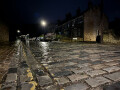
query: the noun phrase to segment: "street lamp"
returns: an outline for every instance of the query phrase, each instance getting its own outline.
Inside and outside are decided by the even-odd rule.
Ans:
[[[44,20],[41,20],[40,23],[43,28],[44,32],[44,41],[45,39],[45,30],[44,30],[47,24],[48,23]]]
[[[20,30],[17,30],[18,35],[20,32]]]
[[[45,27],[47,24],[48,23],[44,20],[41,20],[40,23],[42,27]]]
[[[20,36],[19,38],[20,34],[20,30],[17,30],[17,37],[19,40]]]

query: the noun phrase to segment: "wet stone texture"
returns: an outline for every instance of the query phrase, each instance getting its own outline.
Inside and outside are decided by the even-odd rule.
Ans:
[[[120,90],[120,82],[118,82],[111,85],[108,85],[103,87],[103,90]]]
[[[58,78],[56,79],[59,85],[68,83],[69,81],[70,80],[64,77],[60,77],[62,78]]]
[[[92,87],[96,87],[103,84],[110,82],[111,81],[103,77],[97,77],[95,78],[91,78],[86,80],[87,83]]]
[[[17,88],[16,89],[17,85],[16,83],[9,83],[11,84],[7,84],[3,85],[1,90],[16,90]]]
[[[120,70],[120,67],[114,66],[106,68],[102,69],[110,73],[111,72],[117,71]]]
[[[8,71],[8,73],[17,73],[17,68],[9,68]]]
[[[77,83],[79,84],[75,84],[65,87],[64,90],[86,90],[88,88],[87,85],[86,85],[82,83]]]
[[[33,67],[34,69],[34,74],[37,75],[37,78],[39,85],[43,87],[43,90],[50,90],[51,88],[54,90],[55,87],[54,86],[57,82],[58,86],[58,87],[62,85],[63,86],[59,88],[61,89],[70,90],[93,90],[96,88],[99,90],[99,88],[104,88],[103,86],[105,86],[105,90],[109,90],[106,88],[112,88],[112,86],[107,86],[106,87],[107,84],[111,85],[114,83],[119,81],[120,61],[120,46],[118,45],[112,45],[96,44],[92,44],[74,43],[53,42],[38,42],[30,41],[29,44],[29,48],[33,55],[32,55],[35,59],[34,61],[33,58],[29,58],[29,62],[31,62],[32,69]],[[41,70],[41,64],[44,68],[44,69]],[[23,62],[22,64],[23,68],[25,65]],[[40,66],[40,71],[39,68],[36,68]],[[114,86],[117,87],[118,85]],[[29,53],[28,56],[30,56]]]
[[[51,78],[47,75],[43,76],[38,76],[37,79],[40,86],[45,86],[53,83]]]
[[[43,70],[37,69],[38,70],[34,70],[34,73],[39,76],[41,76],[45,75],[45,72]]]
[[[115,73],[104,75],[106,77],[114,81],[119,81],[120,79],[120,72],[115,72]]]
[[[21,90],[30,90],[33,85],[28,83],[22,83],[21,88]]]
[[[21,67],[27,68],[28,66],[26,63],[26,61],[24,61],[20,63],[20,67],[23,68]]]
[[[22,83],[26,82],[30,82],[30,78],[28,77],[26,76],[28,75],[20,75],[20,82]]]
[[[57,72],[52,76],[56,77],[67,76],[72,74],[72,72],[70,71],[59,71],[61,72]]]
[[[46,87],[42,90],[60,90],[58,86],[56,85],[51,85]]]
[[[8,43],[0,42],[0,90],[1,90],[1,88],[3,80],[4,77],[7,72],[7,71],[9,68],[10,62],[11,64],[12,59],[11,59],[13,55],[13,52],[14,46],[12,46]]]
[[[9,74],[7,74],[6,82],[16,82],[17,80],[17,74],[11,73]]]
[[[92,70],[94,71],[90,71],[86,73],[92,77],[103,74],[107,73],[106,72],[101,70]]]
[[[74,74],[67,77],[73,82],[87,78],[89,77],[87,75],[83,73],[84,74]]]

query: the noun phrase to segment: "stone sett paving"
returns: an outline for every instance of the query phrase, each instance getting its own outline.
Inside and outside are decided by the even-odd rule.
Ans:
[[[0,44],[0,87],[1,89],[1,84],[3,80],[2,80],[5,74],[6,74],[9,67],[8,67],[11,61],[10,59],[12,55],[14,47],[9,43],[5,43],[3,42],[1,43]]]
[[[2,84],[0,90],[35,90],[35,89],[37,85],[36,81],[34,79],[33,74],[30,68],[31,67],[27,65],[29,64],[30,65],[28,62],[28,58],[31,62],[32,61],[34,60],[30,60],[29,57],[26,56],[25,51],[23,48],[23,46],[20,40],[18,40],[15,44],[15,45],[12,55],[11,54],[10,58],[8,58],[10,64],[9,64],[3,79],[2,78],[3,82],[0,84]],[[33,66],[34,64],[38,65],[34,62]],[[29,53],[26,54],[29,55]]]
[[[48,73],[46,74],[40,74],[38,78],[38,82],[40,86],[41,86],[43,90],[89,90],[120,90],[120,83],[119,85],[120,77],[120,46],[118,45],[111,45],[97,44],[93,44],[73,43],[53,42],[35,42],[31,41],[30,43],[29,41],[29,48],[33,54],[34,57],[38,64],[38,66],[41,65],[44,67],[44,73]]]

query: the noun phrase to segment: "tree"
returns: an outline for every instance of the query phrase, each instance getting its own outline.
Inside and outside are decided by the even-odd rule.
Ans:
[[[80,16],[81,12],[81,9],[79,7],[76,11],[76,16]]]
[[[72,14],[70,12],[66,14],[66,16],[65,20],[68,21],[71,19],[72,19]]]
[[[113,31],[116,37],[116,38],[120,38],[120,18],[116,18],[115,20],[110,23],[110,27]]]
[[[93,7],[93,4],[91,0],[89,0],[88,5],[88,7],[89,9]]]
[[[58,26],[62,24],[62,22],[59,18],[57,21],[57,24]]]

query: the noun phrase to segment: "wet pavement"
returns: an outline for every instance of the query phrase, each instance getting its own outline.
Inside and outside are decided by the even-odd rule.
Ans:
[[[9,65],[11,61],[10,59],[12,55],[14,47],[13,49],[13,45],[12,47],[9,43],[2,43],[4,42],[0,43],[0,87],[1,89],[1,84],[3,81],[4,75],[6,74],[9,67]]]
[[[118,45],[111,45],[95,44],[91,44],[73,43],[53,42],[28,42],[27,44],[29,48],[32,53],[32,55],[35,59],[38,66],[42,66],[43,69],[38,70],[41,72],[35,72],[35,73],[37,76],[38,83],[42,90],[57,90],[61,89],[68,90],[104,90],[109,90],[107,89],[111,87],[106,85],[111,85],[115,83],[115,82],[119,82],[120,78],[120,46]],[[120,88],[118,89],[109,89],[110,90],[119,90]],[[115,86],[114,84],[113,87]]]
[[[5,80],[2,84],[2,89],[5,90],[9,89],[12,90],[120,90],[120,47],[119,45],[115,45],[93,44],[73,43],[53,42],[37,42],[33,41],[22,44],[24,43],[19,42],[19,44],[13,54],[12,53],[13,57],[8,60],[12,60],[11,61],[8,68]]]
[[[15,46],[12,54],[9,59],[10,60],[10,64],[8,66],[8,70],[5,71],[7,71],[5,75],[4,76],[4,81],[0,84],[2,84],[1,87],[1,89],[0,90],[37,90],[34,88],[38,85],[37,84],[34,80],[32,72],[30,68],[27,63],[27,59],[28,60],[24,50],[23,51],[23,46],[20,40],[17,40],[17,42]]]

